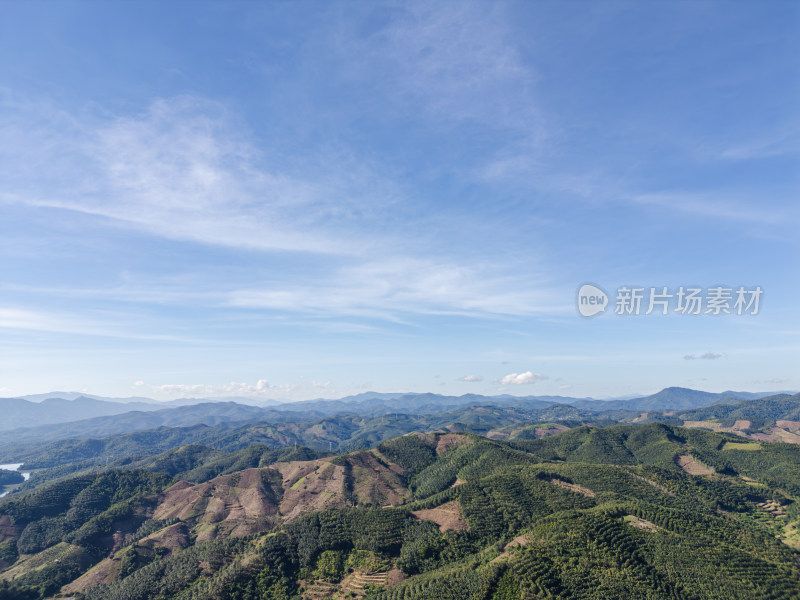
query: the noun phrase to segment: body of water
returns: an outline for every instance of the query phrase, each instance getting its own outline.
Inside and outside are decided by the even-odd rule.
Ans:
[[[11,463],[7,464],[0,464],[0,469],[15,471],[21,467],[23,463]],[[21,473],[25,481],[29,480],[30,474],[29,472]],[[0,494],[0,499],[4,496],[9,492],[6,491],[1,493]]]

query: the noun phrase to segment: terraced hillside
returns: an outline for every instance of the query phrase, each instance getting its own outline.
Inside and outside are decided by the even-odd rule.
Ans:
[[[180,465],[187,469],[174,475],[139,469],[89,473],[59,481],[0,503],[0,598],[46,598],[59,593],[95,600],[301,598],[439,599],[598,598],[768,599],[800,597],[800,503],[800,446],[762,441],[745,450],[739,436],[651,423],[647,425],[573,429],[547,437],[509,442],[444,431],[401,436],[369,449],[338,456],[273,462],[191,482],[179,476],[204,468],[194,460],[155,458],[138,460],[130,465]],[[210,453],[205,459],[217,465],[221,455]]]

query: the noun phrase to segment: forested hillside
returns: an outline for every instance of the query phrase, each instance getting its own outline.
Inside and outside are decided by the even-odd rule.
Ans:
[[[189,427],[160,427],[153,429],[100,437],[82,437],[46,442],[26,442],[18,440],[0,445],[0,461],[23,462],[26,469],[43,469],[58,467],[62,470],[107,465],[112,461],[152,454],[190,444],[200,444],[224,451],[234,452],[254,443],[275,449],[295,444],[312,447],[322,451],[341,451],[371,447],[380,442],[409,432],[435,430],[440,428],[489,435],[509,436],[498,431],[504,427],[519,428],[553,420],[579,425],[585,422],[596,422],[597,414],[564,405],[555,405],[540,409],[526,409],[477,406],[431,415],[416,416],[399,413],[368,418],[347,414],[310,420],[265,421],[243,424],[198,425]]]
[[[493,440],[473,434],[441,431],[395,437],[372,448],[335,456],[300,446],[277,449],[253,445],[232,451],[191,445],[65,476],[0,501],[0,598],[44,599],[59,594],[95,600],[294,598],[308,600],[335,598],[406,599],[611,598],[800,598],[800,534],[800,445],[745,441],[739,436],[653,423],[639,426],[577,427],[539,439]]]

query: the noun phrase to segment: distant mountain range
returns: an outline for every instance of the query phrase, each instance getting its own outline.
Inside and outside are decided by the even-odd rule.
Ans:
[[[473,406],[489,406],[530,411],[560,405],[601,413],[613,411],[639,412],[695,409],[716,404],[726,404],[769,396],[774,393],[727,392],[713,393],[671,386],[651,396],[629,399],[606,400],[555,396],[515,396],[509,395],[487,396],[475,394],[452,396],[429,393],[385,393],[369,392],[338,399],[324,399],[287,403],[264,401],[260,407],[238,400],[209,402],[202,399],[184,398],[165,403],[144,398],[114,399],[57,392],[19,398],[0,399],[0,444],[82,437],[106,436],[159,427],[184,427],[198,425],[218,425],[224,423],[266,422],[277,423],[302,419],[306,420],[346,414],[369,417],[401,413],[411,415],[431,415]]]
[[[52,399],[75,400],[79,398],[87,398],[109,402],[126,403],[133,403],[138,402],[152,404],[158,404],[155,400],[144,397],[127,397],[123,398],[111,397],[106,397],[90,394],[83,392],[72,392],[54,391],[52,392],[14,397],[32,402],[41,402],[45,400]]]
[[[119,402],[98,399],[86,396],[81,396],[74,398],[47,397],[37,401],[32,401],[21,398],[6,398],[0,399],[0,414],[4,415],[0,422],[0,430],[8,430],[24,427],[31,427],[57,423],[61,423],[102,416],[116,415],[133,411],[144,411],[157,410],[164,407],[152,402],[137,401],[127,402]]]
[[[702,407],[713,404],[757,399],[774,395],[784,392],[761,392],[757,393],[747,392],[726,391],[719,393],[713,393],[678,387],[670,387],[648,396],[632,399],[599,401],[591,399],[566,400],[573,406],[598,410],[598,406],[603,406],[599,410],[625,410],[642,411],[665,410],[682,410]]]

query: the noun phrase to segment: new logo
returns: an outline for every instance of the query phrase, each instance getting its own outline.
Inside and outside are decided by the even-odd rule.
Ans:
[[[609,298],[605,291],[593,284],[585,283],[578,289],[577,298],[577,307],[580,314],[585,317],[592,317],[605,311],[608,306]]]

